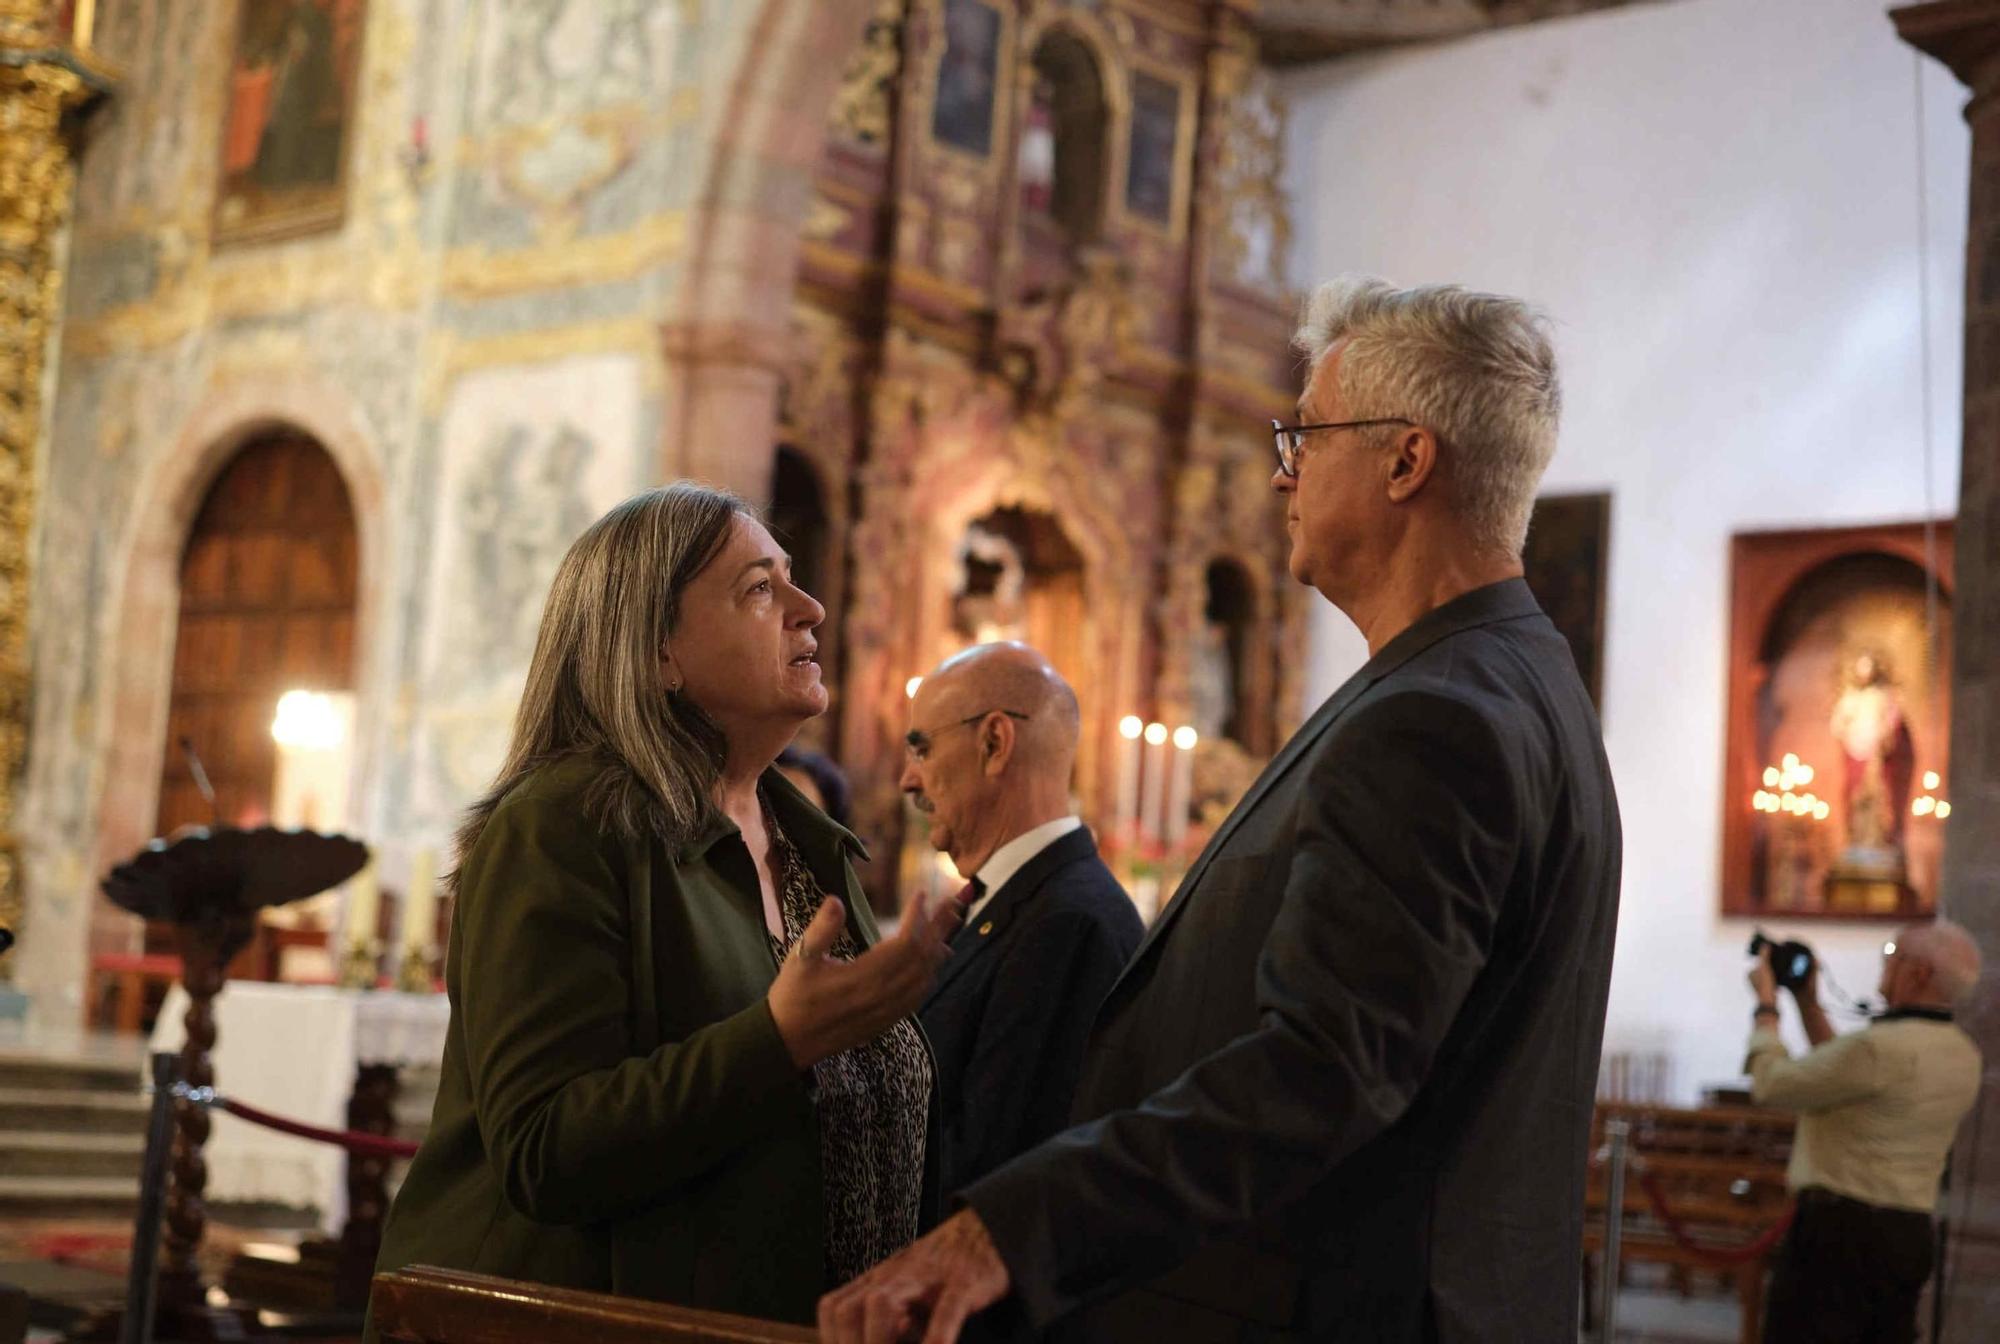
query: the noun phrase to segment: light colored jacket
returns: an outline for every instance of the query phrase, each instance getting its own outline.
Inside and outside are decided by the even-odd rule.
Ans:
[[[1795,1191],[1815,1186],[1880,1207],[1933,1212],[1946,1158],[1961,1120],[1977,1098],[1982,1068],[1980,1052],[1970,1037],[1942,1014],[1917,1009],[1890,1012],[1862,1030],[1837,1037],[1793,1059],[1774,1029],[1762,1025],[1751,1034],[1747,1064],[1756,1103],[1798,1111],[1800,1117],[1788,1173],[1788,1186]]]

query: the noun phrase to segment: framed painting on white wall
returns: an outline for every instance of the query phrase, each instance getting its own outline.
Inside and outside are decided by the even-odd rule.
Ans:
[[[1722,906],[1724,914],[1907,920],[1934,912],[1945,831],[1951,823],[1949,771],[1952,527],[1945,522],[1909,524],[1746,534],[1733,538],[1730,664],[1724,788]]]

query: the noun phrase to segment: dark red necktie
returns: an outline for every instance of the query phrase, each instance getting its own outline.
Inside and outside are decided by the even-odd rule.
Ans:
[[[983,882],[974,876],[952,899],[957,909],[961,925],[973,905],[984,895],[985,889]]]

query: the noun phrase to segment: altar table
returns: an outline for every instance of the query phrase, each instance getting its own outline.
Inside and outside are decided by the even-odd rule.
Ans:
[[[436,1067],[442,1057],[449,1015],[447,996],[231,980],[213,1002],[218,1039],[212,1055],[216,1089],[225,1096],[282,1116],[336,1131],[347,1128],[347,1108],[360,1067],[371,1065]],[[336,1234],[346,1219],[346,1150],[259,1127],[217,1110],[205,1152],[208,1171],[205,1199],[210,1202],[265,1202],[317,1211],[322,1228]],[[177,983],[169,994],[151,1038],[151,1050],[178,1053],[184,1043],[188,994]]]

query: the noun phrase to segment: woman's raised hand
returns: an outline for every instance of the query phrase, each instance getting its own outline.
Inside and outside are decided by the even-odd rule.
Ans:
[[[766,997],[782,1041],[799,1069],[873,1039],[921,1005],[949,952],[949,939],[963,920],[963,908],[954,900],[943,900],[935,910],[925,912],[920,899],[895,934],[848,962],[835,959],[831,953],[847,919],[843,901],[828,897],[783,963]]]

